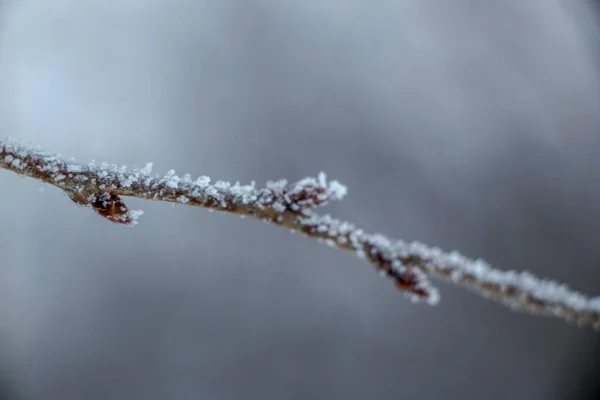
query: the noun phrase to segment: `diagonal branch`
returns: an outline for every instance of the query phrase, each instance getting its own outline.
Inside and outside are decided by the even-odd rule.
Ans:
[[[550,280],[540,279],[527,272],[503,271],[495,269],[481,259],[471,260],[455,252],[446,253],[439,249],[416,242],[409,243],[380,235],[367,233],[349,223],[316,213],[314,209],[336,200],[342,200],[347,188],[335,181],[328,182],[323,172],[316,178],[306,178],[294,183],[284,181],[268,182],[265,188],[257,189],[254,183],[250,185],[231,184],[223,181],[212,182],[205,175],[193,181],[190,175],[179,177],[171,170],[164,176],[151,174],[151,164],[130,171],[125,167],[97,163],[82,164],[10,140],[0,143],[0,167],[50,184],[62,190],[77,204],[90,207],[97,213],[115,223],[133,226],[141,212],[129,210],[120,197],[133,197],[191,205],[260,219],[304,234],[326,243],[333,247],[354,252],[394,281],[396,286],[414,300],[424,300],[432,305],[438,302],[438,291],[429,282],[428,277],[438,278],[467,287],[483,296],[493,298],[514,308],[544,315],[552,315],[568,321],[600,329],[600,297],[590,297]]]

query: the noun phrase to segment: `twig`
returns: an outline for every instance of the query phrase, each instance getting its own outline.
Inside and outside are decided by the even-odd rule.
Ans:
[[[222,180],[211,184],[209,177],[203,176],[194,180],[187,174],[180,178],[171,170],[165,176],[153,175],[151,164],[130,171],[125,167],[95,163],[83,164],[9,140],[0,142],[0,167],[50,184],[62,190],[77,204],[90,207],[100,215],[116,223],[133,226],[141,212],[128,210],[120,196],[126,196],[191,205],[261,219],[323,241],[333,247],[354,252],[393,280],[398,288],[415,301],[422,300],[434,305],[439,299],[438,290],[429,284],[428,276],[440,278],[466,287],[486,297],[493,298],[514,308],[544,315],[552,315],[568,321],[600,329],[600,297],[593,298],[571,290],[564,285],[548,280],[540,279],[527,272],[503,271],[495,269],[481,259],[471,260],[455,252],[446,253],[435,247],[430,247],[417,242],[410,243],[364,232],[350,223],[315,213],[314,209],[334,200],[342,200],[347,188],[335,181],[328,182],[322,172],[318,178],[308,178],[289,184],[284,180],[267,183],[265,188],[257,189],[254,183],[250,185],[231,184]]]

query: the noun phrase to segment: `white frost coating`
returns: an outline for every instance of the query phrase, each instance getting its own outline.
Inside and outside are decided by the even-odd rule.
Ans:
[[[279,190],[283,190],[287,185],[287,180],[283,179],[276,181],[267,181],[266,183],[266,187],[271,190],[275,191]]]
[[[588,298],[583,294],[570,290],[565,284],[559,284],[555,281],[537,278],[529,272],[503,271],[494,269],[482,259],[472,260],[455,251],[448,253],[440,253],[437,249],[433,251],[423,244],[416,242],[411,243],[397,242],[394,246],[404,252],[418,255],[427,261],[432,268],[430,272],[434,272],[433,266],[437,269],[446,269],[451,271],[451,278],[459,284],[464,277],[472,277],[481,283],[495,284],[503,290],[517,290],[522,293],[532,295],[539,300],[555,304],[563,304],[576,310],[590,310],[600,313],[600,298]]]
[[[209,186],[211,180],[209,177],[205,176],[201,176],[196,180],[195,185],[196,185],[200,188],[205,188]]]
[[[335,180],[330,182],[329,186],[331,194],[332,199],[338,200],[342,200],[347,194],[347,187],[336,181]]]
[[[82,168],[80,165],[72,164],[68,164],[67,167],[67,171],[71,173],[75,173],[82,172]],[[69,161],[74,162],[75,162],[74,158]]]
[[[396,282],[414,289],[423,289],[429,303],[437,302],[438,292],[428,284],[427,275],[443,278],[465,285],[484,295],[494,296],[508,304],[520,306],[530,310],[565,316],[574,316],[570,310],[581,311],[579,316],[600,326],[600,297],[588,297],[554,281],[537,278],[528,272],[502,271],[493,268],[482,259],[472,260],[455,251],[446,253],[436,247],[430,247],[418,242],[409,243],[391,239],[379,234],[368,234],[348,222],[338,220],[326,215],[320,216],[310,210],[333,200],[341,200],[348,190],[336,181],[327,182],[326,174],[320,173],[317,178],[306,178],[291,184],[284,180],[268,182],[266,188],[257,189],[254,182],[249,185],[219,181],[211,185],[211,179],[203,175],[193,182],[189,173],[179,178],[172,169],[164,176],[152,175],[152,163],[139,170],[128,171],[125,166],[121,167],[93,161],[85,165],[9,140],[0,142],[0,168],[38,179],[64,189],[80,204],[93,203],[102,193],[114,196],[129,196],[203,206],[257,216],[265,221],[272,221],[322,240],[329,245],[352,251],[376,266],[385,274],[400,280],[399,274],[412,274],[409,280]],[[131,220],[133,225],[142,212],[135,210],[117,217]],[[416,291],[410,295],[420,294]]]
[[[286,208],[284,205],[278,202],[274,202],[272,205],[272,208],[276,211],[281,213],[285,212]]]
[[[600,314],[600,296],[591,298],[570,289],[565,285],[550,280],[538,278],[528,272],[504,271],[493,268],[483,260],[479,259],[472,260],[455,251],[445,253],[437,247],[430,247],[418,242],[409,243],[398,240],[392,240],[380,234],[367,234],[356,228],[350,223],[334,219],[327,215],[319,216],[308,212],[300,221],[305,225],[312,226],[318,232],[327,232],[328,236],[336,238],[338,243],[342,244],[348,241],[355,250],[358,256],[362,258],[368,258],[364,251],[364,244],[372,246],[369,252],[373,255],[378,253],[387,259],[391,259],[391,266],[401,274],[406,268],[398,259],[411,255],[419,257],[424,260],[423,267],[425,273],[441,277],[448,276],[457,283],[465,283],[464,279],[473,278],[482,286],[490,284],[498,288],[500,292],[506,293],[516,291],[519,296],[532,296],[534,299],[558,306],[566,306],[578,311],[587,311]],[[427,302],[436,303],[439,298],[438,292],[434,290]]]
[[[203,204],[210,202],[215,207],[225,209],[234,208],[239,205],[255,206],[261,208],[270,207],[280,214],[288,210],[299,212],[304,209],[324,205],[329,201],[341,199],[345,192],[344,186],[335,181],[328,184],[324,173],[320,173],[318,178],[305,178],[296,183],[290,184],[285,180],[269,182],[266,189],[257,189],[254,181],[249,185],[232,184],[226,181],[218,181],[212,185],[209,177],[201,176],[194,182],[190,174],[185,174],[181,179],[172,169],[163,176],[152,176],[152,163],[148,163],[142,168],[128,171],[127,167],[93,160],[85,165],[77,163],[73,158],[67,159],[25,146],[10,139],[5,142],[0,142],[3,155],[1,166],[14,171],[24,169],[21,173],[69,189],[71,192],[93,194],[99,189],[103,191],[127,195],[122,191],[132,190],[140,197],[184,203],[194,200],[195,204]],[[22,162],[27,155],[36,161],[29,164]]]
[[[229,182],[225,181],[217,181],[214,185],[217,190],[223,192],[223,191],[227,191],[231,186],[231,185]]]
[[[177,175],[176,175],[174,170],[169,170],[164,178],[164,182],[167,187],[173,189],[177,189],[181,180]]]
[[[138,224],[138,219],[143,215],[144,211],[140,210],[130,210],[128,214],[129,218],[131,219],[130,226],[134,226]]]
[[[152,172],[153,164],[154,163],[146,163],[146,164],[143,168],[139,170],[138,175],[141,177],[150,177]]]
[[[318,177],[319,185],[322,186],[326,186],[327,184],[326,178],[326,174],[322,171],[320,173],[319,171]]]

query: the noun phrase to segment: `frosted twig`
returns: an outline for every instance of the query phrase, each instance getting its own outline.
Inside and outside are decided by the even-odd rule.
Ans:
[[[306,178],[294,183],[284,181],[268,182],[265,188],[257,189],[254,184],[248,185],[232,184],[222,181],[213,182],[205,175],[195,180],[187,174],[180,178],[171,170],[164,176],[152,175],[150,163],[143,168],[128,169],[114,165],[90,163],[83,164],[9,140],[0,142],[0,167],[44,182],[61,189],[77,204],[90,207],[97,213],[113,222],[133,226],[141,212],[128,210],[121,197],[133,197],[191,205],[246,216],[251,216],[296,231],[325,242],[333,247],[354,252],[394,281],[397,287],[414,300],[424,300],[431,304],[437,303],[439,296],[436,288],[432,287],[427,277],[440,278],[466,287],[486,297],[493,298],[514,308],[544,315],[552,315],[568,321],[600,329],[600,297],[591,297],[568,289],[566,285],[538,278],[527,272],[503,271],[495,269],[482,260],[471,260],[455,252],[447,252],[415,242],[410,243],[364,232],[348,222],[317,214],[314,209],[334,200],[342,200],[347,188],[335,181],[328,181],[322,172],[317,178]]]

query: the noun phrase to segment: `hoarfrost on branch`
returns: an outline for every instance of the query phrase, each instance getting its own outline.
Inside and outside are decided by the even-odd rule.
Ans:
[[[495,299],[514,308],[544,315],[552,315],[568,321],[600,329],[600,297],[590,297],[550,280],[537,278],[529,272],[505,271],[495,269],[481,259],[470,259],[455,251],[449,252],[417,242],[407,242],[365,232],[351,223],[316,213],[315,209],[333,201],[342,200],[347,193],[346,187],[336,181],[328,181],[325,174],[321,173],[315,178],[305,178],[291,184],[284,180],[267,182],[264,188],[257,189],[254,182],[248,185],[218,181],[211,184],[210,178],[202,175],[194,181],[189,173],[180,178],[172,169],[163,176],[152,174],[152,163],[133,169],[95,162],[83,164],[10,140],[0,142],[0,168],[39,180],[59,188],[78,205],[90,207],[98,214],[115,223],[133,227],[142,211],[128,209],[121,197],[132,197],[190,205],[257,218],[316,239],[336,248],[353,252],[376,268],[380,273],[390,278],[400,290],[413,300],[436,304],[439,300],[439,292],[429,282],[430,277],[442,279],[468,288],[483,296]]]

